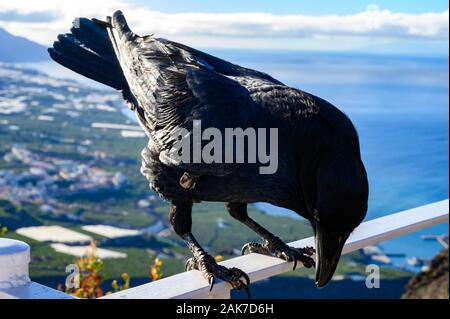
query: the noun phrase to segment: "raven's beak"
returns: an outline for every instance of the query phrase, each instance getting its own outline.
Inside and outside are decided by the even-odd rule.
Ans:
[[[341,255],[342,249],[350,233],[334,232],[327,232],[317,224],[316,227],[315,239],[316,245],[316,270],[315,283],[318,288],[324,287],[331,279],[335,271]]]

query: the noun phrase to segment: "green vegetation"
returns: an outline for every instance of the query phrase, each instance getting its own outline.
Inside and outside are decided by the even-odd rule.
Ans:
[[[8,230],[9,229],[5,226],[2,226],[0,223],[0,237],[4,236],[7,232]]]

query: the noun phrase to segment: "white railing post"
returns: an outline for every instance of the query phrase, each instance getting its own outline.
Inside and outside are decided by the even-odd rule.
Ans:
[[[46,286],[30,281],[29,274],[30,252],[30,246],[22,241],[4,238],[0,238],[0,299],[60,299],[75,298],[71,296]]]
[[[0,289],[7,289],[28,284],[30,282],[29,273],[30,251],[30,246],[23,242],[17,240],[1,238],[0,241]]]

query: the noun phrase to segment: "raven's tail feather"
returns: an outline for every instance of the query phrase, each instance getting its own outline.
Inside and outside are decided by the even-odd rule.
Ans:
[[[84,18],[79,18],[74,20],[70,33],[58,35],[58,41],[54,42],[53,47],[48,49],[51,58],[60,64],[76,72],[89,78],[119,90],[123,90],[128,87],[118,60],[117,59],[111,42],[106,29],[108,23],[97,20],[91,20]]]

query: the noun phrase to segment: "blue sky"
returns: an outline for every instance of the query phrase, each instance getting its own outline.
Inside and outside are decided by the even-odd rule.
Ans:
[[[318,1],[284,0],[239,0],[217,1],[193,0],[134,0],[135,3],[146,6],[159,11],[175,13],[186,12],[229,12],[255,12],[259,11],[277,14],[293,14],[298,13],[310,15],[349,14],[360,12],[366,8],[369,4],[375,4],[382,9],[390,10],[395,12],[416,13],[421,13],[429,11],[443,11],[449,9],[448,1],[438,0],[389,0],[373,1],[351,0],[322,0]]]
[[[0,0],[0,26],[13,34],[23,36],[44,45],[52,44],[58,33],[67,32],[74,17],[94,17],[103,19],[118,9],[123,10],[132,30],[141,35],[152,34],[200,48],[280,49],[291,50],[362,52],[381,54],[438,55],[448,56],[449,28],[448,2],[439,0],[426,1],[386,0],[379,1],[333,0],[308,1],[288,0],[243,0],[213,1],[189,0],[45,0],[22,0],[18,1]]]

